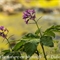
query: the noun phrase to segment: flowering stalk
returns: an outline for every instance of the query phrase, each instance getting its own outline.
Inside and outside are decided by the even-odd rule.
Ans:
[[[42,48],[45,60],[47,60],[46,56],[43,45],[44,44],[40,43]],[[40,32],[40,38],[42,36],[41,31],[37,23],[38,22],[34,20],[37,27]]]
[[[36,18],[35,14],[35,10],[26,10],[23,15],[23,19],[24,19],[26,24],[28,24],[29,20],[33,20],[35,23],[40,33],[40,40],[42,36],[41,31],[37,23],[38,19],[36,22],[35,18]],[[42,48],[45,60],[47,60],[45,53],[44,48],[42,43],[40,43]],[[40,19],[40,18],[39,17],[39,19]]]
[[[8,39],[7,39],[7,35],[9,31],[8,32],[8,28],[7,30],[4,26],[0,26],[0,36],[7,40],[8,43],[10,47],[10,43]],[[12,46],[11,49],[12,51]]]

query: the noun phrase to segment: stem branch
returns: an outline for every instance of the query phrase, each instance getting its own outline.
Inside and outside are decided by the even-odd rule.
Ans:
[[[40,43],[42,48],[45,60],[47,60],[46,53],[45,55],[44,47],[42,43]],[[38,29],[40,32],[40,39],[42,35],[41,32],[41,31],[37,23],[38,22],[34,20]]]
[[[8,39],[6,38],[7,41],[10,47],[10,43]],[[12,48],[11,46],[11,50],[12,52]]]

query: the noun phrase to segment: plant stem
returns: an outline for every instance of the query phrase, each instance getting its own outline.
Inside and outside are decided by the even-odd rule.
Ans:
[[[7,41],[10,47],[10,43],[8,39],[6,38]],[[11,50],[12,52],[12,48],[11,46]]]
[[[41,31],[36,21],[34,20],[38,29],[40,32],[40,38],[42,36]]]
[[[44,49],[43,44],[41,44],[41,48],[42,46],[44,56],[45,60],[47,60],[47,59]]]
[[[46,53],[45,55],[44,47],[42,43],[40,43],[42,48],[45,60],[47,60]],[[38,29],[40,32],[40,39],[42,35],[41,32],[41,31],[37,23],[38,22],[34,20]]]
[[[38,56],[38,60],[41,59],[39,57],[39,53],[37,49],[36,53]]]

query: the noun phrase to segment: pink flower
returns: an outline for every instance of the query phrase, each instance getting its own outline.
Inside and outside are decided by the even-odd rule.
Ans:
[[[25,21],[27,25],[28,23],[28,22],[31,18],[31,20],[35,20],[36,16],[35,15],[35,10],[26,10],[23,14],[23,18]]]
[[[8,31],[9,32],[4,26],[0,26],[0,36],[3,36],[1,37],[6,38],[7,36]]]
[[[2,30],[4,30],[4,26],[0,26],[0,30],[4,31]]]

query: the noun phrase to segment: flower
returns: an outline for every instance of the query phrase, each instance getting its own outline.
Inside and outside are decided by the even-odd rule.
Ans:
[[[1,37],[6,38],[9,31],[3,26],[0,26],[0,36],[3,36]]]
[[[0,30],[2,30],[3,32],[4,26],[0,26]]]
[[[31,9],[27,10],[23,13],[23,18],[25,21],[27,25],[28,23],[28,22],[31,18],[31,20],[35,20],[36,16],[35,15],[35,10],[29,10]]]
[[[3,36],[1,37],[6,38],[8,36],[2,32],[0,32],[0,36]]]

